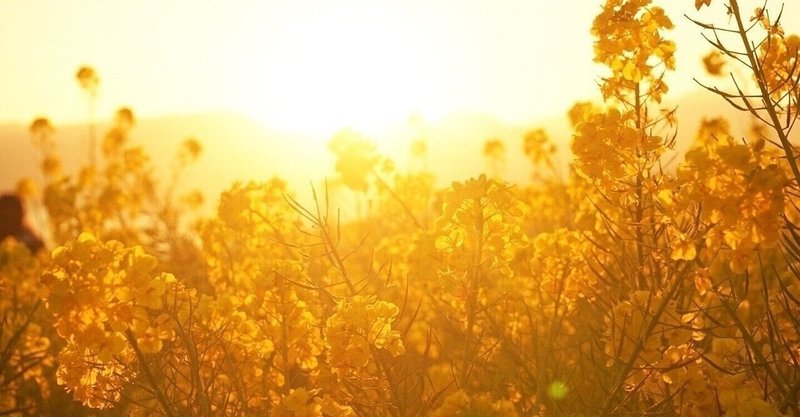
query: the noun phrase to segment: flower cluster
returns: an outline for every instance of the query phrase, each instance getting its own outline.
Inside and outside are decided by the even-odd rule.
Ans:
[[[328,350],[328,360],[333,372],[345,377],[357,377],[364,374],[367,367],[376,365],[372,363],[373,351],[383,350],[393,357],[400,355],[405,351],[399,331],[392,328],[399,312],[398,307],[389,302],[377,300],[373,297],[356,296],[339,302],[334,313],[326,321],[325,339]]]
[[[689,201],[701,204],[700,218],[706,226],[704,235],[706,256],[711,259],[721,253],[729,262],[733,272],[742,273],[755,258],[755,249],[775,247],[778,243],[783,225],[781,219],[784,212],[785,189],[788,185],[787,174],[776,153],[767,148],[763,139],[750,144],[738,143],[730,134],[726,123],[718,119],[705,120],[697,139],[698,145],[686,154],[686,161],[678,170],[680,188],[679,197],[683,202],[672,203],[685,205]]]
[[[47,377],[48,370],[54,364],[46,317],[42,314],[38,276],[41,272],[41,260],[30,254],[26,246],[11,238],[0,242],[0,291],[3,295],[0,299],[0,393],[0,414],[13,413],[17,410],[35,409],[36,402],[50,398],[50,381]]]
[[[673,23],[660,7],[650,6],[651,0],[607,0],[600,14],[594,20],[591,31],[597,39],[595,46],[595,61],[608,66],[612,74],[605,79],[601,87],[603,95],[606,99],[615,97],[619,98],[627,95],[626,90],[638,89],[635,85],[641,83],[647,85],[639,91],[660,103],[662,95],[669,90],[663,80],[663,72],[675,69],[675,60],[674,53],[676,49],[674,42],[664,39],[660,32],[674,28]]]
[[[90,234],[84,233],[76,240],[53,251],[53,262],[41,279],[46,291],[47,304],[55,319],[54,325],[60,337],[68,342],[59,355],[58,382],[72,392],[75,398],[92,407],[106,407],[120,400],[124,384],[136,375],[135,363],[137,352],[144,354],[157,353],[176,336],[171,324],[172,318],[161,311],[165,301],[178,286],[172,275],[155,271],[158,263],[156,258],[143,252],[141,247],[127,248],[117,241],[102,243]]]

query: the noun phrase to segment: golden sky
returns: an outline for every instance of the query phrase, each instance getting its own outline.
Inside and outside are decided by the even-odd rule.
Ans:
[[[0,54],[3,64],[0,73],[0,121],[28,122],[40,114],[62,123],[86,119],[86,101],[73,77],[83,63],[95,67],[102,79],[96,112],[101,118],[123,105],[131,106],[140,117],[213,111],[242,112],[274,128],[326,134],[348,125],[367,130],[417,114],[431,119],[455,112],[482,112],[516,124],[560,114],[576,99],[598,98],[595,86],[602,69],[592,64],[591,21],[601,5],[597,0],[243,0],[214,1],[196,0],[0,0]],[[662,0],[655,3],[664,6],[678,27],[671,36],[678,44],[678,73],[667,80],[677,95],[695,88],[690,76],[701,72],[699,57],[710,49],[682,14],[718,19],[725,14],[721,1],[699,14],[690,0]],[[789,32],[797,32],[800,12],[787,13],[785,24]],[[755,6],[756,2],[743,2],[745,10]]]

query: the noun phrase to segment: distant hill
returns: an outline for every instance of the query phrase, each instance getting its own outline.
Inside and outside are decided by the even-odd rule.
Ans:
[[[286,179],[295,191],[306,193],[310,181],[318,184],[333,175],[334,159],[326,145],[330,138],[321,138],[269,129],[256,121],[239,115],[211,113],[195,115],[152,118],[138,121],[131,134],[131,143],[142,145],[148,150],[156,167],[169,168],[181,141],[193,136],[203,144],[203,154],[197,164],[191,167],[184,182],[184,187],[201,189],[213,197],[235,180],[262,179],[277,175]],[[522,153],[522,135],[533,126],[509,126],[494,118],[481,115],[461,114],[426,123],[423,132],[414,132],[402,123],[375,134],[380,152],[392,158],[401,167],[408,166],[411,141],[421,134],[429,140],[429,167],[438,177],[440,185],[479,174],[486,169],[481,150],[486,139],[498,138],[506,142],[509,153],[509,181],[524,181],[529,173]],[[39,156],[31,143],[27,125],[0,125],[0,191],[11,191],[21,177],[39,179],[38,162]],[[87,160],[86,125],[56,126],[55,139],[67,172],[75,172]],[[561,138],[566,141],[568,131],[564,120],[562,132]],[[100,137],[109,127],[102,124],[97,127]]]
[[[160,117],[140,120],[134,128],[131,141],[147,148],[156,167],[169,167],[180,143],[188,137],[196,137],[204,146],[203,156],[188,172],[183,184],[187,188],[200,188],[213,203],[218,193],[235,180],[262,179],[277,175],[287,180],[292,188],[300,194],[307,194],[310,180],[319,185],[326,176],[333,176],[333,158],[325,145],[330,138],[318,138],[270,129],[254,120],[234,114],[214,113],[193,115]],[[415,137],[427,137],[429,148],[428,168],[436,174],[440,185],[474,176],[487,170],[481,151],[486,140],[495,138],[504,141],[508,155],[506,178],[513,182],[526,182],[532,171],[521,150],[525,132],[538,127],[544,127],[559,147],[561,163],[565,165],[569,159],[569,143],[571,135],[565,109],[562,114],[525,125],[509,125],[489,116],[477,114],[458,114],[431,121],[420,120],[400,123],[375,134],[381,152],[391,157],[401,167],[408,165],[410,144]],[[702,117],[726,116],[738,133],[744,133],[751,122],[749,117],[734,110],[721,99],[705,92],[699,91],[683,97],[666,106],[678,106],[678,154],[690,145]],[[38,179],[38,155],[31,144],[27,126],[21,125],[0,125],[0,192],[11,191],[22,176]],[[56,138],[67,172],[75,172],[86,159],[86,127],[81,125],[56,126]],[[107,126],[101,125],[97,128],[101,137]]]
[[[203,144],[203,155],[187,172],[182,184],[186,188],[200,188],[213,197],[235,180],[262,179],[279,174],[292,182],[315,180],[330,166],[326,149],[311,149],[309,138],[284,132],[273,131],[248,118],[236,115],[215,113],[183,116],[171,116],[139,120],[131,133],[131,143],[143,145],[151,157],[155,166],[165,171],[171,167],[180,144],[189,137],[197,138]],[[39,156],[31,143],[27,126],[19,125],[0,126],[0,191],[12,190],[21,177],[39,178],[38,167]],[[55,139],[67,172],[74,173],[87,161],[86,141],[87,129],[84,125],[56,126]],[[108,129],[108,125],[99,125],[100,136]]]

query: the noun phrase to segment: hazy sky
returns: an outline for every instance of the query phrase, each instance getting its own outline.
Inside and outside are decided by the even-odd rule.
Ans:
[[[58,123],[84,119],[87,111],[86,99],[73,78],[82,63],[95,67],[102,79],[97,114],[105,118],[121,105],[129,105],[141,116],[217,111],[243,112],[273,127],[294,130],[327,131],[345,124],[365,125],[401,120],[413,112],[431,118],[462,111],[488,113],[508,122],[523,122],[560,113],[578,98],[597,98],[595,84],[602,69],[592,64],[592,41],[588,31],[601,3],[597,0],[546,1],[542,0],[149,0],[126,1],[90,0],[0,0],[0,121],[28,122],[38,115],[47,115]],[[692,89],[691,75],[701,72],[699,58],[709,48],[682,13],[725,21],[722,0],[700,14],[694,11],[692,0],[655,1],[665,7],[678,26],[671,36],[679,45],[678,64],[682,71],[667,80],[676,94]],[[797,32],[800,12],[794,9],[786,23],[789,32]]]

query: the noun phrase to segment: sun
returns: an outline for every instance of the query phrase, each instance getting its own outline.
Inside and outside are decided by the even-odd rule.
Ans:
[[[367,132],[379,130],[399,121],[406,120],[410,114],[436,115],[441,108],[443,96],[443,75],[449,69],[432,36],[419,30],[412,17],[399,11],[362,2],[354,3],[336,2],[334,6],[320,6],[293,19],[264,53],[262,60],[262,71],[252,85],[261,99],[253,112],[263,122],[280,128],[319,135],[329,135],[343,128],[350,128]]]

